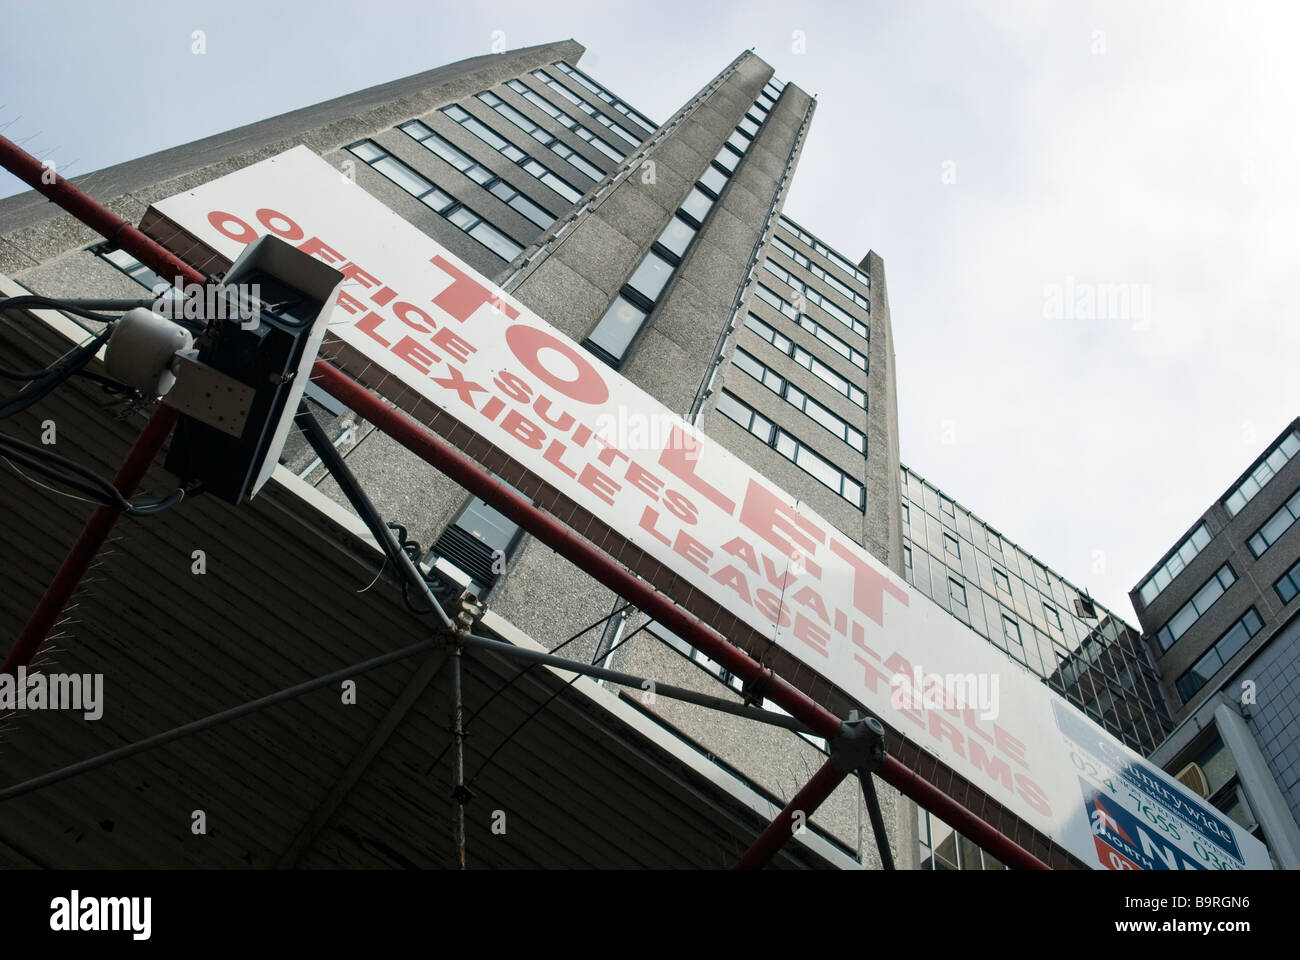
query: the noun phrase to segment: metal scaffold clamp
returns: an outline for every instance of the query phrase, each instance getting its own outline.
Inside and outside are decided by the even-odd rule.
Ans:
[[[884,762],[886,755],[883,725],[873,717],[857,718],[856,711],[843,723],[839,735],[830,741],[830,760],[837,769],[851,773],[868,774],[878,769]]]

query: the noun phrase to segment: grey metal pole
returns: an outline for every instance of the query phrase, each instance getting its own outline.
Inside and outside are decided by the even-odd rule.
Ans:
[[[873,774],[868,771],[859,771],[859,777],[870,819],[875,836],[883,869],[894,871],[895,867],[882,815],[873,781]]]
[[[0,802],[20,796],[179,739],[270,706],[328,686],[357,675],[427,651],[446,642],[441,638],[433,638],[362,662],[211,715],[105,753],[0,790]]]
[[[660,695],[801,733],[814,733],[797,718],[671,685],[658,683],[649,679],[532,650],[489,638],[472,635],[464,638],[465,645],[501,654],[506,657],[550,665],[565,670],[611,681],[627,687],[645,690]]]

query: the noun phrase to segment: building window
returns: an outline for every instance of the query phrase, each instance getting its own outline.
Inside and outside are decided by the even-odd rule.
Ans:
[[[1199,553],[1210,541],[1211,537],[1203,521],[1184,540],[1170,556],[1139,588],[1139,599],[1145,608]]]
[[[745,319],[745,327],[755,333],[806,369],[861,408],[867,409],[867,398],[864,391],[817,358],[750,312]]]
[[[1062,628],[1059,612],[1052,606],[1044,602],[1043,607],[1048,623],[1059,629]]]
[[[904,569],[909,572],[912,570],[913,559],[912,561],[912,551],[910,547],[904,545],[903,549],[904,553]]]
[[[869,339],[869,326],[802,281],[769,258],[765,258],[763,265],[765,271],[779,280],[798,294],[802,295],[806,301],[816,305],[837,321],[864,339]],[[788,310],[784,309],[777,303],[765,297],[771,303],[794,320],[793,306]],[[778,295],[769,290],[771,296],[780,299]]]
[[[1253,555],[1258,558],[1290,528],[1300,514],[1300,489],[1296,490],[1292,495],[1248,540],[1248,545]]]
[[[1042,584],[1051,586],[1046,569],[1040,563],[1035,562],[1033,564],[1037,578]]]
[[[866,507],[863,486],[829,461],[813,451],[801,441],[779,427],[730,393],[723,391],[719,396],[716,409],[778,452],[859,509]]]
[[[621,295],[616,298],[583,344],[611,367],[617,368],[625,357],[628,348],[646,320],[649,313]]]
[[[347,147],[351,152],[498,256],[508,262],[522,253],[523,247],[468,207],[456,201],[426,178],[388,153],[372,141],[366,140]]]
[[[1021,637],[1020,628],[1018,622],[1010,616],[1002,614],[1003,635],[1007,645],[1016,647],[1023,654],[1023,645]]]
[[[870,275],[855,266],[845,258],[805,231],[792,221],[782,215],[780,224],[801,241],[821,255],[849,276],[870,287]]]
[[[625,102],[613,96],[604,88],[585,74],[563,61],[555,62],[555,67],[568,75],[578,83],[597,95],[599,99],[608,104],[643,130],[647,135],[653,133],[658,129],[657,125]]]
[[[613,161],[620,163],[626,158],[626,154],[589,129],[566,111],[556,106],[518,78],[508,81],[507,86],[530,103],[559,122],[597,150]]]
[[[444,114],[538,180],[572,205],[582,198],[583,193],[539,161],[458,106],[453,105],[442,108]]]
[[[949,579],[949,595],[952,600],[964,607],[966,606],[966,593],[964,585],[951,576]]]
[[[852,426],[765,365],[742,348],[737,348],[733,357],[733,365],[756,380],[838,438],[865,455],[866,449],[866,437],[863,432]]]
[[[993,567],[993,576],[996,587],[1010,595],[1010,583],[1007,574],[1001,570]]]
[[[954,557],[960,559],[960,545],[958,540],[949,534],[943,533],[944,552],[950,554]]]
[[[478,99],[573,167],[580,173],[592,180],[598,182],[604,178],[604,172],[541,126],[535,123],[519,111],[490,91],[485,91],[476,95]]]
[[[533,71],[532,76],[545,84],[563,98],[576,106],[614,134],[634,147],[639,147],[643,138],[637,136],[596,108],[541,69]]]
[[[1300,449],[1300,434],[1290,431],[1277,442],[1245,479],[1241,481],[1223,502],[1229,514],[1235,516]]]
[[[1300,562],[1298,562],[1274,584],[1274,588],[1283,604],[1289,603],[1300,591]]]
[[[1236,575],[1230,564],[1224,564],[1158,632],[1157,637],[1162,650],[1167,650],[1190,629],[1214,602],[1218,600],[1237,579]]]
[[[910,506],[906,503],[901,504],[902,514],[902,521],[904,526],[910,526]]]
[[[946,498],[947,497],[940,496],[939,501],[941,512],[947,516],[955,518],[955,510],[953,502]]]
[[[1183,702],[1186,703],[1220,671],[1262,628],[1262,620],[1253,606],[1188,670],[1181,675],[1176,682],[1176,687]]]

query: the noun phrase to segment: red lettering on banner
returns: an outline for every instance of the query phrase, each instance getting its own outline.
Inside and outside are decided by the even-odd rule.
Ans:
[[[544,396],[539,396],[534,406],[535,412],[544,423],[566,433],[571,430],[576,421],[573,415],[567,412],[561,412],[559,418],[553,420],[549,415],[552,404],[551,400]]]
[[[592,465],[588,464],[583,469],[578,478],[579,483],[594,493],[601,499],[612,506],[615,502],[614,495],[622,488],[615,481]]]
[[[888,688],[890,684],[890,676],[883,672],[870,662],[862,658],[859,654],[855,653],[853,658],[864,667],[863,683],[871,693],[875,693],[882,682]]]
[[[807,559],[825,539],[825,531],[797,512],[764,486],[750,478],[739,520],[747,527],[790,558],[798,553],[804,556],[804,566],[813,578],[821,578],[821,567]],[[791,537],[795,543],[786,540],[782,534]]]
[[[965,758],[964,743],[964,737],[955,725],[948,721],[936,711],[932,710],[928,713],[929,732],[934,739],[941,741],[946,739],[951,743],[954,750],[959,757]]]
[[[814,623],[800,612],[796,614],[793,633],[796,638],[802,641],[823,656],[828,657],[827,641],[829,640],[829,634]]]
[[[371,296],[370,300],[380,306],[384,306],[391,302],[396,296],[396,291],[389,287],[385,286]]]
[[[754,575],[760,573],[755,549],[748,542],[738,537],[732,539],[722,546],[723,551],[744,561]]]
[[[1028,764],[1024,758],[1025,744],[1012,736],[998,724],[994,723],[994,741],[997,749],[1008,756],[1023,767],[1028,768]]]
[[[443,326],[432,336],[431,341],[442,348],[450,355],[462,363],[468,360],[469,354],[477,352],[477,348],[460,337],[450,328]]]
[[[505,403],[500,397],[494,396],[487,400],[479,412],[490,421],[494,421],[505,407]]]
[[[518,376],[507,371],[500,371],[494,381],[494,385],[505,395],[516,402],[526,404],[531,400],[532,390],[530,386]]]
[[[855,555],[849,548],[843,545],[833,537],[829,544],[831,552],[848,561],[854,567],[854,604],[857,609],[878,624],[883,625],[883,594],[887,592],[906,607],[909,603],[909,597],[905,590],[895,585],[868,563]]]
[[[835,615],[834,627],[837,632],[842,635],[846,635],[848,630],[848,621],[847,616],[844,611],[837,609]]]
[[[533,450],[541,450],[544,442],[544,434],[541,428],[525,418],[515,410],[510,410],[501,422],[500,427]]]
[[[349,261],[338,268],[347,281],[355,282],[366,288],[370,288],[380,284],[379,280],[355,263]]]
[[[413,338],[406,336],[391,348],[394,355],[426,374],[431,371],[431,364],[440,362],[441,358],[431,352]]]
[[[695,525],[698,521],[698,509],[689,498],[677,491],[668,490],[664,492],[663,501],[669,512],[683,522],[689,525]]]
[[[644,510],[640,521],[638,525],[642,529],[648,532],[658,540],[667,546],[671,546],[671,541],[655,528],[660,514],[648,505]]]
[[[673,550],[702,571],[708,572],[707,562],[711,557],[713,552],[705,547],[700,542],[683,531],[679,531],[673,545]]]
[[[286,215],[269,208],[262,208],[257,210],[255,215],[258,221],[272,233],[290,242],[295,242],[302,239],[305,235],[303,228]],[[277,226],[276,221],[282,221],[283,227]]]
[[[357,329],[386,348],[391,346],[390,342],[381,337],[376,331],[378,326],[382,324],[384,318],[374,312],[368,312],[356,325]]]
[[[699,442],[691,437],[679,426],[673,424],[667,445],[660,455],[658,463],[667,469],[693,489],[720,508],[730,517],[735,511],[735,503],[695,473],[695,465],[699,459]]]
[[[543,458],[549,462],[564,474],[571,478],[577,478],[577,472],[562,463],[561,459],[566,448],[563,442],[559,440],[552,440],[548,446]]]
[[[871,648],[867,646],[865,639],[865,631],[861,624],[854,621],[852,625],[852,642],[879,662],[881,659],[880,655]]]
[[[209,224],[221,234],[239,243],[248,244],[256,240],[259,236],[254,229],[238,217],[222,211],[211,211],[207,217]],[[233,232],[227,227],[231,224],[236,224],[240,228],[238,232]]]
[[[434,379],[434,383],[447,389],[455,391],[463,402],[472,409],[475,405],[472,394],[476,392],[488,392],[486,388],[475,382],[468,381],[456,367],[448,367],[448,377],[439,379]]]
[[[753,604],[747,580],[742,572],[733,565],[729,565],[713,575],[713,579],[717,582],[732,589],[746,604]]]
[[[499,292],[484,286],[439,255],[435,255],[430,261],[432,265],[453,278],[453,282],[433,299],[433,303],[459,321],[464,322],[484,304],[495,301],[499,302],[502,310],[510,319],[518,319],[518,310],[506,303]]]
[[[643,492],[653,501],[657,501],[659,493],[663,485],[661,481],[647,471],[634,461],[629,461],[625,476],[629,482]]]
[[[426,333],[431,333],[433,329],[433,321],[423,310],[405,301],[400,301],[392,307],[394,315],[403,323],[419,332]],[[427,325],[409,319],[409,314],[416,314],[425,321]]]
[[[1046,816],[1052,816],[1052,808],[1045,793],[1038,784],[1023,774],[1017,773],[1014,778],[1017,785],[1017,793],[1036,810]]]
[[[763,616],[780,627],[788,627],[790,623],[790,617],[788,611],[781,602],[780,598],[766,590],[758,589],[755,594],[755,606]]]
[[[336,299],[336,303],[348,313],[355,315],[367,309],[361,302],[345,291],[340,290]]]
[[[589,361],[576,350],[544,330],[523,324],[515,324],[505,330],[505,342],[515,356],[533,375],[571,399],[592,405],[604,404],[609,398],[609,389],[604,379]],[[576,371],[576,378],[569,380],[561,378],[542,363],[540,355],[543,350],[552,350],[570,361]]]
[[[969,744],[969,759],[976,768],[981,770],[992,778],[1002,783],[1006,790],[1011,791],[1013,788],[1011,767],[1005,761],[990,754],[986,754],[980,744],[972,741]]]
[[[809,586],[805,585],[793,595],[794,601],[806,607],[818,615],[821,620],[829,624],[830,620],[821,596]]]

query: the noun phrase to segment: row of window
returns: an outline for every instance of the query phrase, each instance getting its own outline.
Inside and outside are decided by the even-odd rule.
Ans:
[[[535,123],[522,113],[490,91],[484,91],[476,95],[478,99],[557,156],[563,159],[579,172],[594,182],[602,180],[606,174],[599,168],[540,125]]]
[[[569,113],[554,104],[517,77],[508,81],[507,86],[530,103],[559,122],[608,158],[619,163],[626,159],[626,153],[608,142],[587,127]]]
[[[815,304],[846,327],[865,339],[869,339],[869,326],[850,314],[812,288],[805,285],[796,277],[770,259],[765,258],[764,263],[765,270],[780,280],[805,299]]]
[[[542,163],[457,105],[450,105],[442,109],[443,113],[486,144],[520,167],[571,204],[581,199],[582,192]]]
[[[393,156],[373,141],[365,140],[350,145],[347,149],[400,187],[507,262],[522,253],[523,247],[471,209],[441,190],[431,181]]]
[[[1238,578],[1230,564],[1225,563],[1169,620],[1157,633],[1157,638],[1162,649],[1166,651],[1191,628]]]
[[[867,298],[824,270],[821,266],[775,235],[771,242],[772,247],[812,273],[833,289],[865,310],[870,310],[870,302]]]
[[[1203,521],[1178,547],[1164,564],[1149,577],[1139,588],[1139,597],[1143,606],[1147,606],[1199,553],[1210,541],[1211,537]]]
[[[781,221],[782,226],[808,246],[837,266],[847,274],[869,287],[871,282],[868,274],[857,267],[845,258],[805,231],[786,217],[782,216]]]
[[[865,508],[865,492],[862,485],[786,431],[776,425],[729,392],[723,391],[719,396],[716,409],[794,463],[859,509]]]
[[[478,163],[418,119],[399,125],[401,130],[479,185],[507,204],[542,229],[547,229],[555,222],[556,216],[525,196],[489,169]]]
[[[1291,431],[1278,441],[1266,455],[1261,463],[1235,488],[1223,502],[1229,514],[1235,516],[1300,449],[1300,434]]]
[[[1253,555],[1258,558],[1289,529],[1300,515],[1300,489],[1297,489],[1292,495],[1248,540],[1247,544]]]
[[[633,147],[639,147],[644,138],[632,133],[622,125],[594,107],[544,70],[539,69],[533,71],[531,75],[566,100]]]
[[[1289,603],[1300,591],[1300,560],[1274,584],[1274,588],[1283,604]]]
[[[745,319],[745,326],[782,352],[861,408],[867,409],[867,398],[864,391],[787,337],[750,312]]]
[[[960,568],[961,562],[960,541],[953,535],[946,532],[942,535],[945,554],[950,555]],[[992,571],[994,582],[998,590],[1010,596],[1012,591],[1010,580],[1005,571],[993,566]],[[1055,607],[1043,600],[1042,605],[1047,622],[1061,630],[1062,624],[1059,613]],[[961,595],[963,606],[965,603],[963,586]],[[1043,571],[1043,582],[1047,582],[1045,569]],[[1041,565],[1035,564],[1041,571]],[[956,582],[950,577],[951,582]]]
[[[735,134],[738,144],[728,140],[691,190],[663,232],[622,287],[613,302],[581,345],[611,367],[619,368],[697,233],[720,198],[733,172],[752,141],[752,135],[741,136],[738,129]],[[768,113],[756,107],[760,125]]]
[[[625,102],[613,96],[598,83],[582,72],[562,61],[558,61],[553,65],[559,70],[596,95],[600,100],[609,105],[640,127],[647,135],[652,134],[658,129],[657,125]]]
[[[866,439],[865,434],[819,403],[743,349],[737,347],[732,364],[752,377],[841,440],[860,452],[866,453]]]
[[[794,311],[793,319],[804,329],[811,333],[846,359],[866,373],[869,363],[867,355],[853,347],[807,315]],[[785,309],[788,305],[776,294],[760,283],[756,288],[756,295],[765,302],[779,310],[786,316],[790,316]]]
[[[1184,703],[1189,702],[1195,694],[1211,680],[1213,676],[1231,660],[1262,627],[1262,620],[1253,606],[1227,631],[1206,652],[1197,662],[1177,679],[1176,688]]]

